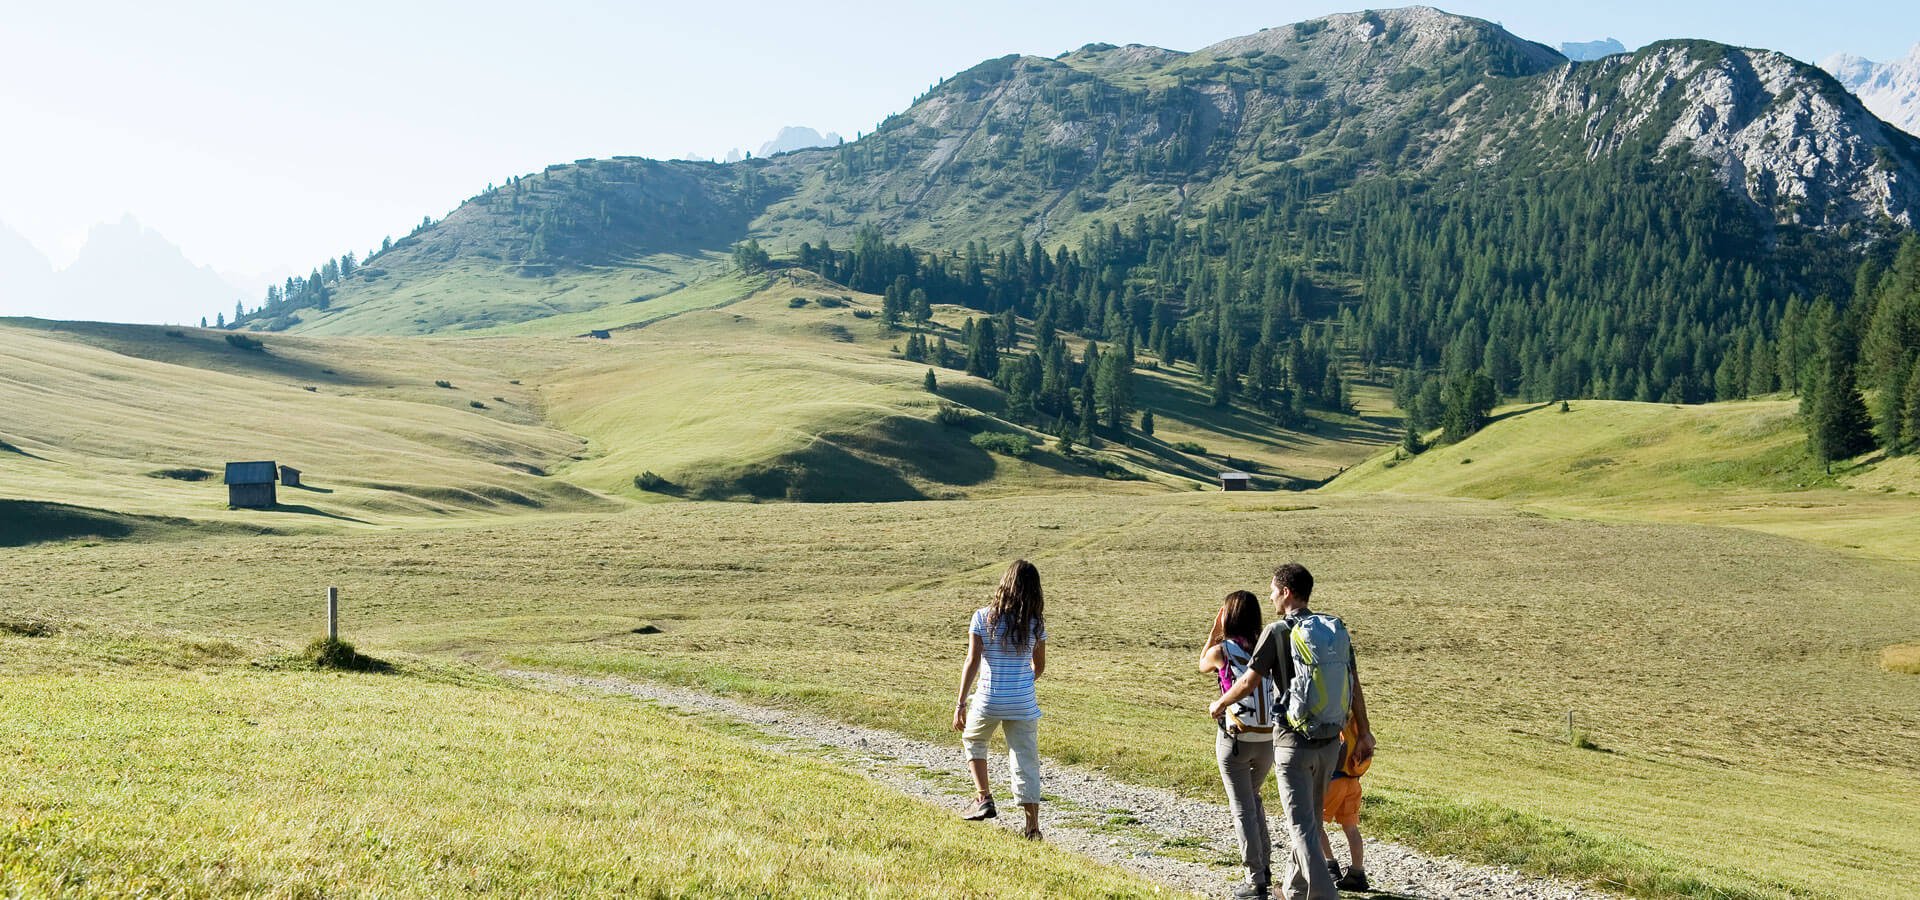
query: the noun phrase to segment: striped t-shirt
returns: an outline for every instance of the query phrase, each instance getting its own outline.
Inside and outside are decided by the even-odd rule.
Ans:
[[[1031,661],[1034,642],[1047,639],[1043,622],[1035,621],[1030,628],[1028,644],[1018,647],[1011,646],[1005,636],[1006,622],[997,623],[990,630],[988,624],[989,608],[982,607],[973,614],[969,633],[982,637],[984,664],[971,700],[972,711],[983,716],[1009,720],[1033,720],[1042,717],[1037,699]]]

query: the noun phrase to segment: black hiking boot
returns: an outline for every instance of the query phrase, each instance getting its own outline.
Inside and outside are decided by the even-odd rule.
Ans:
[[[1356,868],[1348,870],[1344,876],[1337,880],[1336,887],[1341,890],[1362,892],[1371,890],[1364,870]]]
[[[1327,868],[1332,879],[1337,883],[1342,877],[1342,871],[1340,866],[1337,861],[1330,859],[1327,862]]]
[[[962,814],[963,819],[969,821],[979,821],[998,817],[994,802],[991,797],[975,799]]]

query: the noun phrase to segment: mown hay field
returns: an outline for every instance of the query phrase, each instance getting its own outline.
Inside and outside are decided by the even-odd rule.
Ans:
[[[163,629],[296,645],[318,631],[322,586],[343,587],[347,636],[369,652],[665,679],[802,707],[931,739],[945,736],[968,614],[1012,557],[1033,558],[1046,578],[1052,638],[1041,743],[1050,757],[1207,797],[1218,791],[1203,708],[1208,688],[1190,661],[1219,597],[1233,588],[1259,588],[1277,561],[1304,560],[1321,580],[1316,605],[1347,617],[1356,635],[1383,753],[1369,778],[1371,828],[1430,848],[1618,883],[1641,895],[1898,897],[1920,877],[1920,833],[1910,812],[1920,800],[1920,679],[1882,666],[1881,649],[1916,639],[1918,569],[1742,529],[1561,520],[1480,501],[1291,494],[1076,496],[878,505],[662,504],[607,516],[478,527],[208,540],[191,544],[50,544],[10,552],[0,574],[7,617],[77,627]],[[1569,709],[1594,748],[1573,747],[1564,733]]]

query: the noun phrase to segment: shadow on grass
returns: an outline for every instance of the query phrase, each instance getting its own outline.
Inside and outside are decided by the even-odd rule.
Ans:
[[[316,487],[302,483],[302,484],[284,486],[292,489],[321,494],[330,494],[334,493],[334,489]]]
[[[0,499],[0,546],[22,546],[36,543],[77,538],[123,538],[133,533],[136,524],[126,517],[102,510],[56,503],[24,500]]]
[[[305,505],[297,504],[276,504],[269,509],[276,512],[285,512],[315,516],[360,524],[367,524],[365,520],[341,514],[329,512]]]

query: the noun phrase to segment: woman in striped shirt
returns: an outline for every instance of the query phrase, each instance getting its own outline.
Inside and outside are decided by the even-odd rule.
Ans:
[[[1037,731],[1040,714],[1034,683],[1045,669],[1044,602],[1037,568],[1025,560],[1016,560],[1005,572],[990,604],[975,611],[970,624],[969,648],[953,718],[953,728],[962,732],[970,770],[978,795],[963,817],[976,821],[998,816],[989,786],[986,761],[989,741],[996,727],[1004,731],[1009,748],[1014,793],[1026,816],[1025,836],[1040,839],[1038,809],[1041,796]]]

